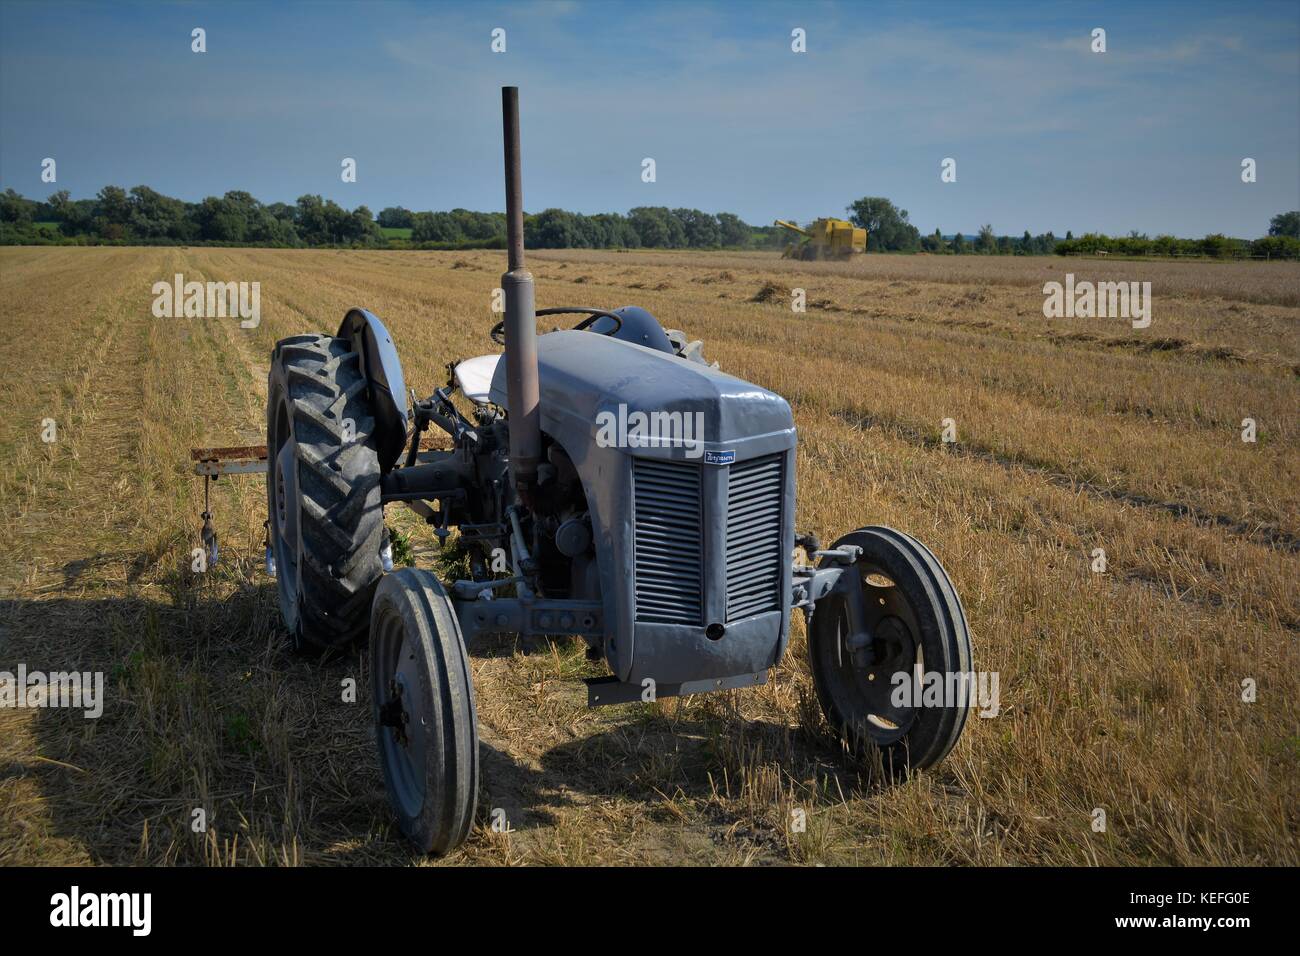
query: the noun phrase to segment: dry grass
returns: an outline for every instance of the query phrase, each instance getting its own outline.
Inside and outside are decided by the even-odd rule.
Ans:
[[[770,256],[548,252],[533,255],[540,306],[640,304],[706,343],[707,357],[790,398],[800,431],[800,527],[827,539],[866,523],[894,524],[928,541],[952,574],[972,619],[978,668],[1001,672],[1002,713],[974,720],[945,766],[890,790],[873,787],[820,735],[798,624],[791,653],[764,689],[588,712],[577,678],[591,672],[578,645],[497,641],[473,649],[484,761],[479,827],[448,863],[844,863],[1297,864],[1300,516],[1296,417],[1300,355],[1300,272],[1293,265],[871,257],[849,264],[786,262]],[[189,574],[202,486],[186,472],[189,446],[260,441],[267,355],[277,337],[336,326],[347,306],[365,305],[384,318],[400,345],[408,381],[425,394],[445,379],[445,362],[489,350],[490,296],[504,265],[500,253],[11,248],[0,250],[0,288],[7,306],[3,369],[9,411],[0,427],[0,668],[104,670],[109,700],[99,721],[61,710],[0,711],[0,863],[406,863],[413,859],[390,825],[366,714],[364,654],[313,664],[284,652],[271,586],[258,572],[264,492],[258,478],[222,480],[213,497],[225,557],[212,574]],[[1154,324],[1137,332],[1118,320],[1043,320],[1041,284],[1065,275],[1152,281]],[[149,312],[151,283],[181,271],[187,278],[261,281],[264,322],[252,332],[229,320],[156,320]],[[807,290],[808,314],[792,315],[783,293],[752,301],[767,285]],[[425,564],[438,559],[431,539],[398,512]],[[56,419],[60,441],[41,444],[40,419]],[[1242,418],[1259,422],[1259,443],[1240,442]],[[513,832],[491,832],[491,809],[503,808]],[[1110,571],[1091,574],[1089,553],[1104,547]],[[958,444],[940,443],[941,419],[956,420]],[[205,836],[188,827],[195,807],[210,814]],[[347,677],[362,687],[359,704],[341,701]],[[1107,832],[1091,830],[1093,808],[1107,810]],[[1241,702],[1244,678],[1257,681],[1258,701]],[[792,832],[793,810],[807,813],[807,831]]]

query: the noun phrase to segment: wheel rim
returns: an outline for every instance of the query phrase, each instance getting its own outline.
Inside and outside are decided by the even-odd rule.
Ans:
[[[388,773],[391,793],[405,817],[416,817],[424,804],[429,718],[420,677],[420,650],[408,637],[401,616],[386,608],[371,639],[376,642],[376,681],[381,751]]]
[[[298,506],[296,446],[291,433],[287,403],[282,400],[277,403],[269,455],[271,471],[269,484],[270,510],[273,521],[270,531],[277,572],[277,586],[284,619],[291,631],[296,630],[298,615],[299,555]]]
[[[882,748],[896,743],[907,735],[916,719],[920,703],[914,692],[925,671],[921,635],[915,612],[899,587],[882,567],[859,561],[857,569],[862,580],[867,629],[874,636],[871,647],[862,652],[867,660],[856,660],[848,642],[850,635],[847,609],[841,601],[836,614],[834,641],[823,642],[821,650],[826,674],[833,684],[833,697],[846,705],[839,708],[854,732],[863,733]],[[893,700],[901,675],[914,684],[901,707]]]

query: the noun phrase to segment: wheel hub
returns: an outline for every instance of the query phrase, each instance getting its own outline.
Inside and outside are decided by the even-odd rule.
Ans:
[[[425,798],[425,781],[431,701],[426,698],[425,684],[421,681],[418,645],[406,632],[401,615],[390,613],[381,616],[372,634],[375,667],[383,682],[376,687],[378,699],[377,720],[381,746],[391,776],[390,783],[395,799],[411,814],[417,813]]]
[[[389,681],[389,700],[379,708],[379,720],[381,725],[391,729],[394,740],[401,746],[405,746],[408,742],[406,731],[410,718],[409,714],[403,705],[404,685],[400,677]]]
[[[861,569],[866,600],[866,628],[872,637],[868,646],[842,656],[849,680],[858,698],[858,715],[877,742],[885,746],[903,736],[916,718],[910,693],[901,707],[896,700],[901,673],[909,683],[914,679],[919,647],[910,622],[912,615],[906,600],[894,581],[879,569],[869,566]],[[845,629],[843,639],[850,638]]]
[[[294,441],[287,440],[277,455],[275,488],[276,522],[277,531],[282,540],[291,547],[297,546],[297,467]]]
[[[915,659],[915,645],[903,621],[892,615],[881,619],[875,624],[871,649],[872,659],[868,672],[888,679],[900,667],[910,668]]]

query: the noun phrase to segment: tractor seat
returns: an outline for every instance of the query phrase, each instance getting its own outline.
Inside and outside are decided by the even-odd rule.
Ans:
[[[454,367],[454,376],[456,384],[464,395],[478,406],[491,403],[490,392],[492,383],[498,364],[504,356],[500,354],[489,354],[461,361]]]

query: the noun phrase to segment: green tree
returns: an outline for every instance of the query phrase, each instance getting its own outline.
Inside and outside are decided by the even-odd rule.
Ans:
[[[1209,234],[1200,241],[1200,251],[1205,255],[1217,258],[1225,258],[1232,255],[1232,241],[1222,234]]]
[[[852,223],[868,231],[868,248],[873,250],[914,251],[920,246],[920,232],[908,220],[908,211],[896,208],[891,201],[883,197],[862,197],[846,207]]]
[[[551,208],[528,217],[525,223],[525,242],[535,248],[570,248],[587,245],[574,214],[557,208]]]
[[[736,215],[731,213],[721,212],[715,215],[719,226],[719,240],[721,245],[728,247],[745,247],[750,244],[752,229]]]
[[[456,207],[449,214],[455,223],[460,236],[465,240],[476,241],[486,241],[505,235],[505,222],[503,214],[480,213]]]
[[[383,242],[383,234],[370,209],[363,204],[352,211],[350,215],[344,223],[345,241],[353,244],[368,245],[374,245]]]
[[[309,245],[335,245],[372,244],[382,237],[368,207],[362,206],[350,212],[331,200],[324,200],[318,195],[306,195],[298,198],[294,225],[298,236]]]
[[[413,228],[413,213],[407,209],[399,207],[387,207],[379,212],[377,223],[382,228]]]
[[[1254,241],[1251,245],[1251,255],[1269,258],[1286,258],[1291,259],[1300,258],[1300,238],[1289,236],[1268,236]]]
[[[686,244],[686,234],[681,222],[665,207],[636,207],[629,211],[628,221],[636,232],[641,246],[649,248],[683,248]]]
[[[640,242],[636,231],[627,218],[619,214],[603,213],[590,218],[602,229],[604,236],[604,248],[635,248],[639,246]]]
[[[96,204],[94,200],[69,200],[66,190],[51,196],[51,204],[55,205],[56,200],[63,198],[55,207],[58,211],[61,232],[69,237],[88,234],[94,230],[94,213]]]
[[[142,238],[159,240],[166,239],[184,241],[197,237],[198,231],[193,222],[188,205],[182,201],[164,195],[146,186],[141,185],[132,188],[129,195],[130,213],[129,223],[132,233]]]
[[[36,204],[24,198],[12,188],[7,188],[0,196],[0,221],[23,224],[30,223],[33,218],[33,208]]]
[[[1300,211],[1291,211],[1274,215],[1271,220],[1268,235],[1276,237],[1288,237],[1300,239]]]
[[[238,201],[230,202],[225,199],[210,196],[204,198],[195,211],[195,220],[198,226],[200,238],[209,241],[239,243],[244,241],[248,230],[247,210]]]
[[[684,239],[683,245],[693,248],[706,248],[715,247],[720,244],[720,233],[717,221],[713,216],[696,209],[679,208],[672,210],[672,217],[680,223]]]
[[[611,243],[610,227],[606,217],[594,216],[589,216],[581,214],[574,214],[575,223],[580,237],[583,248],[607,248]]]
[[[104,186],[96,196],[96,217],[102,219],[107,223],[119,225],[125,225],[129,221],[131,210],[126,191],[120,187],[114,186]]]

